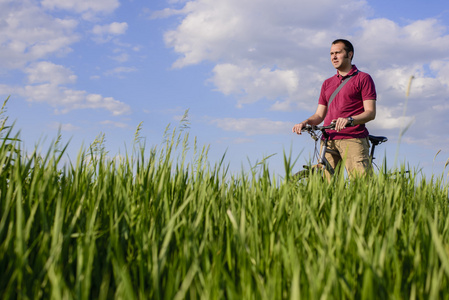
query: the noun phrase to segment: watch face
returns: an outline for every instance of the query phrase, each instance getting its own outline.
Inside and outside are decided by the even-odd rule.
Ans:
[[[354,124],[354,119],[352,117],[348,117],[349,124],[352,126],[354,125],[353,122]]]

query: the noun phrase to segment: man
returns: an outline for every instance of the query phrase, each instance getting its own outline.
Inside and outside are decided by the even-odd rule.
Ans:
[[[307,119],[302,122],[295,125],[292,129],[294,133],[301,134],[301,130],[306,124],[315,125],[319,125],[324,119],[324,126],[330,125],[331,121],[336,123],[335,130],[328,130],[329,136],[328,148],[338,151],[339,155],[326,154],[326,158],[334,169],[340,161],[345,157],[345,167],[351,177],[356,173],[361,174],[365,173],[371,169],[371,165],[369,157],[369,150],[368,131],[365,126],[366,123],[374,119],[376,114],[376,92],[374,82],[369,74],[359,71],[355,65],[352,65],[352,59],[354,55],[354,50],[353,45],[348,41],[343,39],[339,39],[332,42],[330,53],[332,65],[337,69],[337,74],[332,77],[325,80],[322,86],[317,109],[315,113]],[[352,76],[350,80],[346,83],[336,95],[329,107],[329,100],[332,94],[338,87],[348,76]]]

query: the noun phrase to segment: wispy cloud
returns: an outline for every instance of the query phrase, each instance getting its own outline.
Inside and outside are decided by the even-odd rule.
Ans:
[[[23,87],[8,86],[4,85],[0,86],[0,93],[7,94],[13,92],[26,98],[28,102],[45,103],[55,108],[55,113],[60,114],[64,114],[77,109],[105,109],[115,115],[129,114],[131,110],[128,105],[113,98],[91,93],[81,90],[70,89],[64,86],[64,84],[71,83],[75,83],[77,78],[72,71],[65,68],[63,66],[54,64],[50,62],[41,62],[30,65],[25,71],[28,76],[28,81],[30,84]]]
[[[20,0],[4,0],[0,6],[0,16],[3,21],[0,39],[0,67],[6,69],[13,69],[23,73],[24,80],[27,84],[23,86],[1,85],[0,92],[7,95],[14,94],[24,97],[27,101],[35,103],[45,103],[54,108],[54,112],[58,114],[64,114],[76,109],[104,109],[115,115],[127,114],[131,112],[130,106],[111,97],[101,95],[98,93],[67,87],[76,85],[78,77],[72,69],[50,61],[56,56],[62,57],[72,50],[72,45],[80,41],[83,33],[76,32],[82,21],[72,17],[55,17],[51,12],[60,10],[81,14],[92,21],[96,16],[111,13],[119,6],[118,0],[100,0],[96,1],[82,0],[69,0],[65,1],[53,0],[43,0],[39,5],[36,1]],[[126,22],[115,22],[105,25],[94,25],[93,34],[99,38],[105,39],[126,33],[128,26]],[[133,72],[132,68],[117,68],[110,73],[116,75],[126,72]],[[123,55],[119,60],[126,60]]]
[[[83,19],[92,20],[96,18],[98,14],[108,14],[112,12],[119,7],[120,3],[119,0],[97,0],[93,1],[89,0],[63,0],[65,1],[57,0],[44,0],[40,2],[44,8],[52,10],[64,10],[74,12],[82,15]]]
[[[101,43],[104,43],[109,41],[114,37],[116,36],[125,34],[128,28],[128,24],[125,22],[114,22],[109,24],[103,25],[95,25],[92,30],[92,32],[94,35],[94,41]]]
[[[225,118],[221,119],[216,119],[209,122],[226,131],[231,131],[240,132],[250,136],[254,135],[286,134],[291,128],[291,123],[282,121],[274,121],[264,118],[243,118],[239,119],[235,118]]]
[[[48,126],[52,129],[58,129],[58,130],[70,132],[71,131],[77,131],[81,129],[81,127],[73,125],[74,124],[68,123],[59,123],[55,122],[51,124]]]
[[[51,62],[45,61],[33,63],[25,69],[25,72],[28,76],[28,82],[32,84],[41,83],[50,83],[56,85],[58,85],[76,82],[77,76],[70,70],[60,65],[57,65]]]
[[[119,128],[130,128],[130,126],[128,124],[121,122],[114,121],[110,120],[106,120],[99,123],[106,126],[109,126]]]
[[[135,72],[137,71],[137,68],[133,67],[119,67],[112,69],[105,72],[105,75],[108,76],[112,76],[121,77],[123,74]]]
[[[0,17],[2,20],[0,40],[0,68],[13,69],[22,69],[27,63],[36,61],[47,57],[50,55],[67,53],[71,51],[71,45],[80,40],[80,35],[76,33],[77,21],[73,19],[65,19],[55,18],[47,14],[37,6],[28,1],[8,1],[3,1],[0,7]]]

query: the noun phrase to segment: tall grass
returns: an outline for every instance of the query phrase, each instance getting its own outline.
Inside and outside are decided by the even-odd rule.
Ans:
[[[412,117],[405,125],[405,122],[402,122],[399,133],[394,164],[395,168],[396,168],[399,156],[399,150],[401,143],[402,138],[407,131],[414,122],[416,117]],[[406,119],[406,113],[409,100],[410,91],[413,79],[416,77],[410,75],[409,79],[408,84],[406,89],[405,102],[403,106],[403,112],[402,117],[405,121]]]
[[[358,299],[389,298],[398,299],[447,298],[449,294],[449,213],[448,187],[441,177],[417,181],[415,174],[399,173],[394,178],[380,173],[368,178],[353,179],[350,183],[342,176],[333,178],[330,183],[315,175],[305,184],[293,183],[286,174],[284,181],[275,178],[266,165],[248,174],[229,174],[223,159],[212,166],[207,160],[207,148],[199,148],[194,142],[192,159],[187,158],[189,146],[188,133],[173,130],[161,148],[146,148],[136,133],[136,145],[130,155],[115,159],[109,157],[103,146],[104,136],[100,136],[88,149],[80,151],[76,162],[61,165],[65,149],[56,141],[46,154],[21,155],[20,141],[3,139],[0,150],[0,298],[5,299],[111,299]],[[290,160],[286,159],[286,173],[291,169]],[[11,128],[3,137],[11,135]]]

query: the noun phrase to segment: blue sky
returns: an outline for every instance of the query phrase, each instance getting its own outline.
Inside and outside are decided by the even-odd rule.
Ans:
[[[60,127],[63,143],[70,142],[67,154],[73,161],[82,146],[86,147],[100,134],[104,134],[109,155],[123,154],[131,148],[136,128],[142,122],[141,136],[145,137],[148,148],[162,144],[164,131],[168,124],[176,126],[185,111],[189,110],[190,136],[197,139],[198,146],[210,145],[209,161],[214,165],[226,151],[226,161],[235,173],[269,156],[268,165],[275,174],[283,175],[283,152],[291,152],[294,158],[298,157],[298,167],[308,160],[313,149],[313,141],[305,135],[299,137],[291,133],[291,126],[314,113],[322,81],[335,74],[328,55],[331,42],[337,38],[349,38],[355,46],[354,63],[362,70],[371,74],[376,84],[378,95],[376,120],[367,125],[371,134],[389,136],[389,142],[377,148],[378,161],[385,156],[390,167],[394,164],[401,126],[412,124],[401,140],[398,160],[423,171],[428,177],[432,174],[440,175],[449,156],[448,114],[449,105],[449,6],[446,1],[393,1],[325,0],[309,1],[287,0],[191,0],[144,1],[132,0],[0,0],[0,93],[4,99],[11,94],[7,114],[30,152],[38,143],[45,152],[45,144],[55,139]],[[406,91],[410,76],[414,76],[405,113]]]

